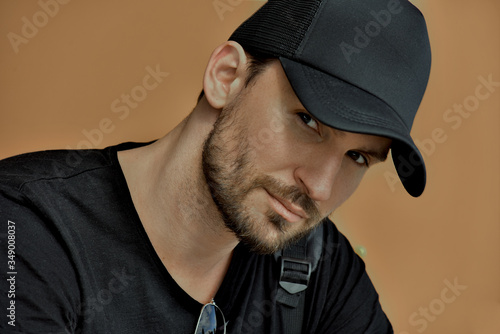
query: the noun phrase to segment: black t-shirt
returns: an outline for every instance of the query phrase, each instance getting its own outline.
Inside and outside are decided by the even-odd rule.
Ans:
[[[160,333],[193,334],[202,305],[181,289],[171,277],[154,250],[136,212],[123,174],[117,159],[117,151],[132,148],[142,144],[127,143],[101,150],[71,150],[49,151],[21,155],[0,161],[0,310],[0,333]],[[364,264],[344,237],[329,220],[324,230],[324,253],[307,289],[304,322],[305,333],[392,333],[392,328],[380,306],[377,294],[365,271]],[[274,257],[253,254],[241,244],[235,248],[230,266],[215,299],[228,321],[227,333],[282,333],[282,305],[275,303],[280,269]]]

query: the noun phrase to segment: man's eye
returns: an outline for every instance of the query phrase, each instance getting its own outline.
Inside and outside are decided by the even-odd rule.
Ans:
[[[367,166],[368,166],[368,161],[363,155],[358,152],[353,151],[349,151],[347,154],[349,155],[354,162],[360,165]]]
[[[298,115],[304,123],[305,124],[310,127],[316,131],[319,131],[319,126],[318,122],[309,115],[309,114],[300,112],[302,113],[298,113]]]

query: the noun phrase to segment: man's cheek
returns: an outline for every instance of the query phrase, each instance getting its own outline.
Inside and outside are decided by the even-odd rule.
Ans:
[[[345,170],[338,175],[333,185],[332,196],[332,210],[334,210],[341,206],[347,199],[351,197],[358,187],[362,180],[365,173],[360,168],[356,168],[347,171]]]

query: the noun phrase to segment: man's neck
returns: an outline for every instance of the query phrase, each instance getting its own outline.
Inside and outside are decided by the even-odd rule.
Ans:
[[[216,293],[228,268],[233,250],[239,241],[224,225],[221,217],[211,197],[203,175],[201,157],[204,141],[210,132],[217,117],[218,113],[202,101],[192,114],[164,137],[151,145],[127,151],[119,152],[118,157],[123,171],[136,209],[143,225],[158,255],[174,280],[192,297],[202,303],[208,302]]]

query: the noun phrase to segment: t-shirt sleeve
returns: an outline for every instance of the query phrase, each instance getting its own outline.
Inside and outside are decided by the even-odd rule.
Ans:
[[[0,319],[0,333],[73,333],[77,325],[80,306],[80,298],[76,275],[73,265],[66,252],[64,244],[49,223],[44,218],[17,189],[0,186],[0,288],[1,292],[0,305],[2,312]]]
[[[326,333],[357,334],[361,333],[374,334],[380,334],[393,333],[393,329],[380,304],[378,295],[369,277],[366,272],[364,263],[354,251],[348,241],[340,232],[336,231],[336,239],[327,241],[327,249],[334,250],[323,255],[323,267],[327,268],[319,278],[327,284],[324,291],[328,291],[325,298],[322,302],[324,306],[316,333]]]

